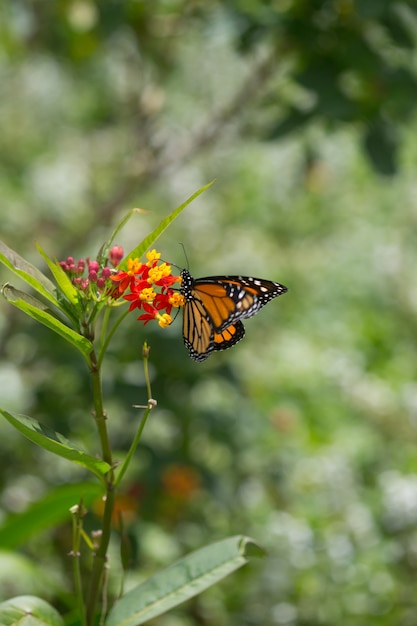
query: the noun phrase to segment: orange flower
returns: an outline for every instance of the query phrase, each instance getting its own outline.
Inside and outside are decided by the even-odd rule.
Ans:
[[[195,469],[186,465],[180,464],[173,464],[166,467],[162,476],[162,483],[165,493],[170,496],[183,501],[189,500],[192,495],[199,489],[201,483],[200,478]]]

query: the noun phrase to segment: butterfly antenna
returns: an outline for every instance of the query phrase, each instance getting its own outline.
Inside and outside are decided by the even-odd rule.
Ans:
[[[183,269],[177,265],[176,264],[161,257],[159,260],[160,261],[176,268],[179,270]]]
[[[185,247],[184,243],[182,242],[178,242],[181,247],[182,247],[185,259],[186,260],[187,270],[189,270],[189,262]]]

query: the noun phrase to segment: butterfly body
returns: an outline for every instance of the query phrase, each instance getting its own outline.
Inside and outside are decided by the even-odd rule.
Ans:
[[[279,283],[267,280],[250,277],[234,276],[217,276],[194,279],[187,270],[182,270],[181,274],[182,280],[181,292],[185,299],[183,323],[184,342],[192,359],[199,362],[204,361],[213,351],[224,350],[234,345],[244,337],[245,330],[241,320],[249,318],[256,314],[264,305],[274,298],[286,292],[287,288]]]

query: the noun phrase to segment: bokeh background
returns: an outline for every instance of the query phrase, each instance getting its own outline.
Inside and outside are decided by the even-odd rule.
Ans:
[[[0,238],[43,270],[34,241],[58,258],[94,256],[117,222],[134,206],[147,210],[130,221],[117,242],[129,251],[173,209],[214,177],[217,182],[187,209],[157,243],[164,258],[184,267],[183,241],[193,276],[235,273],[264,277],[284,283],[290,291],[246,323],[247,335],[239,345],[198,365],[190,360],[182,343],[180,319],[169,329],[141,327],[132,315],[118,331],[105,364],[104,387],[112,439],[120,457],[127,450],[140,416],[132,405],[147,402],[140,353],[145,338],[151,346],[153,393],[157,402],[119,501],[132,545],[132,567],[126,581],[127,587],[194,548],[239,532],[254,537],[267,549],[267,558],[250,564],[209,591],[153,622],[159,626],[324,626],[414,625],[417,620],[417,429],[416,341],[417,277],[416,95],[417,12],[413,1],[361,0],[216,0],[102,0],[5,0],[0,8]],[[51,524],[51,511],[13,542],[2,529],[32,508],[47,506],[49,494],[64,494],[89,478],[79,469],[38,449],[0,421],[0,600],[22,593],[41,594],[66,612],[71,606],[70,524],[65,513]],[[0,406],[32,416],[96,453],[98,448],[91,412],[88,375],[80,357],[52,334],[0,300]],[[115,532],[110,574],[111,589],[119,585],[118,536]],[[91,501],[86,526],[95,529],[100,503]],[[1,282],[15,279],[0,267]]]

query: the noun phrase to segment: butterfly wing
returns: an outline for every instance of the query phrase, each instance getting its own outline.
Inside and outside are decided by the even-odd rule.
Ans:
[[[220,332],[214,332],[211,344],[210,343],[211,350],[216,351],[224,350],[230,348],[243,338],[245,334],[245,329],[243,324],[240,320],[230,325]]]
[[[261,308],[274,298],[286,292],[287,288],[282,284],[267,280],[249,277],[235,276],[221,276],[202,278],[194,280],[191,292],[192,296],[200,300],[211,319],[214,328],[221,331],[234,321],[249,318],[258,313]]]
[[[199,299],[194,299],[190,296],[186,301],[183,311],[183,334],[184,342],[189,352],[190,357],[194,360],[199,361],[205,360],[211,351],[210,347],[212,342],[213,332],[212,326],[202,303]]]
[[[217,276],[197,279],[193,279],[187,270],[183,270],[181,274],[182,280],[181,292],[184,296],[186,301],[184,308],[183,328],[184,342],[189,351],[190,357],[197,361],[204,361],[213,351],[226,349],[236,344],[244,336],[245,330],[240,320],[254,316],[266,303],[287,291],[286,287],[276,282],[249,277],[233,276]]]
[[[224,350],[234,345],[243,338],[245,334],[245,330],[242,322],[238,321],[229,326],[221,332],[214,332],[209,336],[206,332],[199,335],[194,333],[192,342],[184,333],[184,342],[189,352],[190,357],[195,361],[201,362],[207,359],[210,354],[214,351]]]

